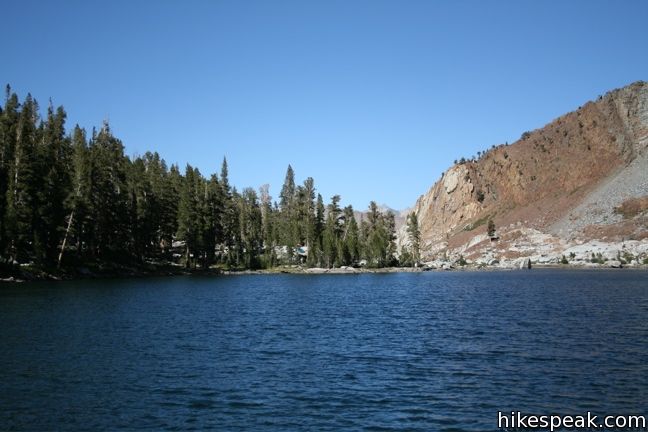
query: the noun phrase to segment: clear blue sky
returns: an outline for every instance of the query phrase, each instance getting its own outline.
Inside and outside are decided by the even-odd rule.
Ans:
[[[523,131],[535,129],[606,91],[648,77],[648,1],[382,1],[378,0],[290,1],[19,1],[1,0],[2,31],[0,83],[10,83],[22,98],[30,91],[45,108],[50,97],[68,111],[68,131],[76,122],[90,130],[106,117],[131,156],[155,149],[169,162],[196,165],[205,175],[219,170],[224,154],[229,159],[231,182],[239,188],[270,183],[272,196],[277,197],[289,162],[299,182],[310,175],[327,202],[332,194],[341,194],[342,202],[363,210],[372,199],[399,209],[411,206],[456,159],[519,137]]]

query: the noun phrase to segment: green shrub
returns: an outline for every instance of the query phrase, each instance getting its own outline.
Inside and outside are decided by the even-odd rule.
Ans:
[[[489,237],[494,237],[496,232],[496,228],[494,223],[492,219],[489,219],[488,222],[487,229],[487,233]]]
[[[592,253],[590,262],[594,263],[603,264],[607,261],[607,259],[603,257],[601,253],[600,252],[596,254]]]

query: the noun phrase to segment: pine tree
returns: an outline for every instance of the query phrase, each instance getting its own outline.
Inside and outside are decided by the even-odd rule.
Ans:
[[[199,175],[193,167],[187,164],[179,197],[178,214],[178,231],[177,235],[178,239],[185,242],[185,265],[188,269],[195,262],[193,259],[198,250],[199,234],[199,212],[198,192],[196,189],[197,180]]]
[[[204,205],[203,209],[204,213],[203,243],[205,251],[205,256],[204,267],[208,267],[214,261],[216,246],[224,241],[222,224],[223,204],[222,198],[223,196],[220,184],[216,175],[212,175],[209,181],[204,183]]]
[[[9,256],[12,261],[24,262],[33,256],[33,229],[36,217],[36,193],[39,187],[36,153],[38,110],[38,106],[35,100],[28,94],[22,106],[18,119],[12,158],[9,162],[5,227],[7,237],[10,241],[9,250]]]
[[[311,248],[309,248],[308,265],[311,266],[318,266],[320,267],[324,265],[323,258],[323,236],[325,225],[325,208],[321,194],[317,194],[317,199],[315,209],[315,218],[313,222],[313,243]]]
[[[347,265],[352,265],[358,262],[360,253],[359,240],[359,229],[354,214],[353,207],[350,205],[344,208],[344,221],[345,221],[343,237],[341,243],[343,245],[342,252],[343,259],[342,260],[342,264]]]
[[[418,221],[417,214],[413,212],[408,215],[407,220],[407,231],[410,244],[410,252],[413,261],[416,266],[420,260],[420,231]]]
[[[341,211],[339,206],[340,196],[335,194],[331,199],[331,203],[328,205],[326,222],[323,235],[323,250],[324,262],[328,268],[339,265],[340,261],[339,250],[339,242],[341,231],[341,226],[340,222],[341,216]]]
[[[239,214],[240,210],[239,203],[241,196],[235,187],[232,190],[230,202],[230,215],[231,219],[230,223],[231,229],[230,246],[228,246],[228,264],[237,268],[241,266],[242,262],[242,255],[244,247],[241,236],[240,216]]]
[[[381,261],[383,245],[384,243],[381,220],[381,214],[376,203],[371,200],[367,217],[367,222],[365,228],[366,233],[365,256],[369,265],[372,266],[381,266]]]
[[[220,180],[222,190],[227,192],[228,195],[231,189],[229,184],[228,173],[228,164],[226,159],[224,156],[221,167]]]
[[[240,246],[238,243],[239,234],[238,219],[238,211],[235,199],[236,191],[230,188],[228,176],[228,167],[226,159],[224,157],[221,169],[220,182],[221,195],[220,199],[222,203],[223,211],[221,217],[221,225],[223,233],[223,245],[225,250],[225,254],[224,258],[226,263],[230,266],[237,266],[239,262],[239,252]]]
[[[172,164],[163,184],[163,190],[161,199],[163,208],[163,215],[161,221],[161,234],[163,249],[163,253],[169,253],[173,244],[178,228],[178,217],[180,194],[182,189],[183,179],[177,164]]]
[[[157,252],[158,226],[159,205],[153,188],[151,160],[151,155],[145,155],[146,160],[138,157],[129,165],[128,180],[128,186],[130,197],[129,213],[130,217],[131,245],[131,252],[141,263],[146,256],[152,256]]]
[[[366,218],[361,213],[359,228],[359,252],[361,260],[364,260],[369,265],[370,248],[369,250],[369,235],[370,229],[369,224]]]
[[[396,238],[396,228],[395,217],[393,212],[387,212],[384,216],[385,234],[386,232],[385,246],[384,244],[385,250],[383,260],[383,266],[392,266],[397,263],[395,258],[396,250],[396,246],[395,242]]]
[[[279,234],[280,243],[288,247],[289,260],[292,260],[292,255],[293,247],[299,243],[298,234],[298,215],[296,205],[296,189],[295,185],[294,172],[290,164],[288,166],[287,171],[280,195]]]
[[[303,239],[303,243],[307,248],[307,262],[312,262],[312,247],[315,241],[316,232],[315,193],[314,181],[312,177],[308,177],[304,182],[301,195],[300,194],[299,217],[299,221],[301,226],[300,230]]]
[[[264,251],[264,266],[271,269],[275,264],[276,258],[274,249],[275,245],[274,224],[275,226],[274,220],[275,214],[271,205],[272,199],[269,192],[269,184],[264,184],[259,188],[260,201],[260,205],[262,220],[263,243],[262,247]]]
[[[337,239],[335,235],[335,228],[333,219],[330,216],[327,220],[323,234],[322,242],[323,246],[323,260],[327,268],[331,268],[334,266],[337,255]]]
[[[20,108],[17,95],[11,92],[11,88],[7,85],[6,90],[5,104],[0,114],[0,257],[8,258],[9,252],[7,249],[9,245],[9,240],[7,229],[8,194],[10,181],[10,174],[14,160],[14,155],[16,144],[16,136],[20,113],[19,112]]]
[[[488,236],[492,238],[495,237],[496,233],[496,228],[493,220],[489,218],[487,228],[487,232]]]
[[[37,149],[38,153],[38,171],[42,176],[41,185],[37,193],[37,219],[34,232],[34,243],[39,261],[51,263],[55,262],[59,249],[66,214],[65,201],[71,186],[70,168],[71,164],[72,151],[69,139],[65,135],[65,125],[66,114],[63,108],[59,106],[55,112],[50,102],[45,123],[42,126],[42,135]]]
[[[389,212],[384,214],[380,211],[376,203],[371,201],[367,215],[367,221],[362,223],[361,228],[362,234],[363,254],[369,266],[382,267],[392,265],[394,260],[393,256],[395,251],[395,219],[393,213]]]
[[[84,250],[89,241],[88,236],[88,223],[90,206],[91,174],[91,166],[89,150],[85,131],[76,125],[72,134],[71,183],[65,202],[65,207],[67,211],[66,228],[58,258],[58,266],[60,266],[65,252],[66,246],[71,243],[75,245],[77,259],[83,258]]]
[[[295,195],[295,185],[294,172],[292,166],[288,165],[283,186],[280,195],[280,206],[282,210],[290,208],[293,202]]]
[[[151,195],[148,199],[149,208],[152,218],[150,227],[151,231],[150,246],[152,254],[167,254],[172,244],[173,238],[177,230],[177,207],[179,187],[175,183],[180,181],[173,176],[180,176],[176,168],[175,173],[168,171],[165,160],[161,159],[157,152],[153,153],[148,152],[143,156],[144,166],[144,174]]]
[[[124,261],[130,259],[131,241],[131,232],[129,223],[130,215],[131,196],[128,192],[127,177],[128,158],[124,156],[123,143],[112,135],[109,125],[106,121],[99,133],[93,136],[90,146],[90,159],[91,163],[90,176],[90,222],[92,226],[91,243],[91,254],[105,260]]]
[[[256,192],[250,188],[245,188],[239,198],[239,223],[240,229],[241,249],[243,257],[243,263],[246,268],[254,269],[259,267],[259,257],[263,241],[262,215]]]

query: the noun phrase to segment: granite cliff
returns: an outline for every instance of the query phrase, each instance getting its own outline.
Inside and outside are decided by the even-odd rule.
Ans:
[[[523,133],[519,140],[509,145],[494,146],[474,159],[457,163],[446,171],[430,190],[418,199],[413,209],[418,216],[422,237],[422,256],[426,261],[455,260],[461,255],[471,263],[508,265],[526,257],[537,263],[559,263],[564,255],[574,263],[591,263],[593,254],[611,262],[642,263],[648,250],[648,83],[640,81],[601,96],[539,129]],[[492,219],[497,229],[496,239],[487,235],[487,222]],[[408,243],[402,227],[398,236],[401,245]]]

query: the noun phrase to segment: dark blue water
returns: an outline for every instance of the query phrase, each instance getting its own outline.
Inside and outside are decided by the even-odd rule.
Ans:
[[[341,430],[496,430],[497,411],[519,410],[534,413],[648,414],[648,272],[631,271],[534,271],[522,272],[435,273],[371,275],[180,277],[176,278],[28,284],[0,286],[0,429],[5,430]]]

